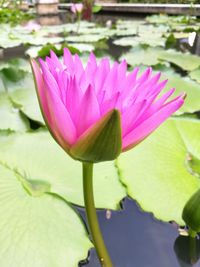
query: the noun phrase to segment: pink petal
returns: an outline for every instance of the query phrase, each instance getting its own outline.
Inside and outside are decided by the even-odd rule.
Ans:
[[[95,91],[97,96],[99,95],[103,88],[104,83],[108,74],[110,71],[110,64],[108,58],[104,58],[100,61],[99,65],[96,70],[94,77]]]
[[[64,65],[60,62],[56,55],[53,51],[50,51],[50,53],[51,57],[46,57],[46,64],[48,68],[52,74],[54,76],[55,76],[57,72],[62,70],[64,69]]]
[[[69,86],[71,78],[71,77],[68,72],[64,70],[65,71],[63,71],[56,73],[57,79],[56,78],[57,82],[60,92],[60,97],[62,101],[66,108],[67,104],[67,93]]]
[[[90,53],[90,55],[88,59],[87,65],[85,69],[85,74],[87,78],[87,80],[89,83],[93,82],[94,76],[94,74],[97,68],[97,64],[95,55],[92,53]]]
[[[84,95],[82,99],[82,101],[79,114],[78,124],[77,129],[78,127],[78,136],[79,136],[83,133],[93,124],[100,118],[100,114],[99,105],[93,88],[92,88],[90,84]]]
[[[80,108],[81,100],[83,96],[83,92],[81,91],[79,86],[76,80],[76,77],[71,78],[69,82],[66,97],[66,107],[75,125],[76,126],[77,126],[79,114],[80,114]]]
[[[79,56],[76,54],[74,56],[74,64],[76,71],[76,78],[77,82],[79,82],[84,70],[82,63]]]
[[[60,90],[58,86],[57,82],[52,74],[48,69],[46,63],[41,59],[39,59],[39,62],[41,67],[44,80],[46,84],[50,90],[54,90],[59,96],[60,94]]]
[[[117,86],[116,91],[117,91],[121,92],[124,88],[125,83],[126,79],[127,65],[127,64],[126,60],[124,60],[118,65],[117,76]]]
[[[32,66],[36,81],[36,85],[38,92],[38,96],[42,111],[44,118],[49,129],[52,134],[58,142],[64,149],[68,150],[70,146],[75,142],[76,135],[76,131],[74,126],[68,113],[63,104],[56,93],[46,87],[46,83],[44,82],[43,77],[37,64],[35,61],[32,61]]]
[[[154,95],[150,96],[146,102],[146,106],[144,107],[142,112],[141,113],[141,114],[135,122],[133,126],[135,128],[144,121],[148,119],[153,113],[158,111],[161,108],[162,104],[161,106],[154,109],[153,107],[155,103],[153,103],[156,98],[157,98],[158,94],[158,93],[157,91]],[[171,92],[170,90],[169,94],[165,95],[164,94],[164,98],[168,95],[168,98],[173,92],[173,91]],[[166,101],[168,99],[167,97]]]
[[[93,53],[91,53],[89,57],[85,71],[84,70],[80,80],[80,87],[83,93],[83,95],[86,91],[89,85],[92,85],[93,89],[95,86],[94,80],[96,69],[97,71],[97,64],[96,59]]]
[[[120,93],[119,92],[117,93],[107,100],[103,102],[102,103],[100,106],[101,114],[102,116],[111,110],[115,108],[121,110],[120,109],[119,107],[117,108],[117,105],[119,105],[118,101],[120,96]]]
[[[64,64],[69,72],[70,72],[71,75],[73,75],[75,70],[74,69],[74,63],[73,58],[68,48],[64,48],[64,52],[63,56]]]
[[[152,73],[152,68],[149,68],[145,70],[141,76],[137,79],[137,83],[140,84],[148,80],[150,77]]]
[[[151,133],[162,123],[176,111],[183,105],[184,101],[183,96],[179,96],[179,97],[172,101],[168,103],[146,120],[141,123],[140,125],[127,135],[123,138],[123,151],[129,150],[131,148],[135,146],[148,136]]]
[[[122,92],[121,90],[121,95],[122,99],[126,99],[128,94],[129,96],[131,91],[132,92],[133,92],[133,88],[135,87],[136,80],[139,69],[137,66],[132,72],[128,74],[125,81],[123,82],[125,83]]]
[[[46,125],[51,124],[49,108],[48,107],[45,91],[47,91],[46,85],[44,82],[42,74],[40,69],[39,66],[35,60],[31,60],[31,64],[33,71],[35,83],[36,91],[37,89],[37,94],[40,106],[44,119],[47,123],[48,124]]]
[[[61,70],[63,70],[63,65],[60,60],[59,60],[57,56],[54,52],[54,51],[51,50],[50,53],[50,57],[52,61],[54,64],[55,68],[57,68]]]
[[[138,87],[138,91],[140,90],[139,94],[138,95],[138,101],[140,101],[142,99],[146,98],[149,92],[152,93],[150,92],[154,91],[155,86],[156,86],[158,81],[159,81],[161,74],[162,73],[157,73],[157,74],[153,76],[153,77],[146,81],[146,83],[141,85],[139,90],[139,88]]]
[[[127,91],[127,93],[124,97],[123,104],[123,108],[125,108],[130,105],[131,105],[136,101],[138,97],[141,93],[141,89],[146,85],[149,79],[152,72],[152,69],[150,68],[148,68],[136,81],[132,90]],[[139,103],[141,100],[141,98],[139,98],[138,101]]]
[[[77,5],[76,3],[76,8],[77,12],[80,12],[78,13],[82,12],[83,8],[83,4],[82,3],[78,3]]]
[[[171,89],[160,97],[157,101],[152,104],[146,115],[147,117],[151,116],[154,112],[158,111],[169,98],[175,91],[175,88],[173,88]]]
[[[75,4],[72,4],[71,7],[71,12],[75,14],[76,12],[76,8]]]
[[[134,124],[136,120],[137,120],[141,113],[146,103],[146,100],[142,100],[144,101],[139,102],[135,104],[134,104],[128,108],[122,114],[122,136],[124,136],[129,132],[130,132],[133,127]]]
[[[143,106],[142,104],[141,109],[138,114],[135,118],[136,119],[132,121],[132,124],[130,129],[132,130],[138,126],[140,124],[146,119],[146,114],[150,108],[151,105],[155,98],[155,96],[152,96],[147,99],[142,99],[139,103],[142,101],[143,101]],[[138,102],[135,101],[133,105],[136,105]]]
[[[50,91],[48,91],[48,104],[51,115],[51,117],[52,123],[51,128],[55,127],[58,134],[62,139],[64,142],[64,144],[61,143],[62,147],[63,146],[67,145],[68,147],[74,143],[76,139],[76,130],[69,114],[67,110],[59,98],[54,94]]]
[[[153,90],[150,90],[146,97],[150,97],[150,96],[155,94],[155,92],[158,96],[159,94],[163,89],[167,83],[168,81],[168,79],[167,79],[165,80],[164,80],[159,83],[153,88],[151,89]]]
[[[108,100],[110,97],[116,93],[117,93],[117,89],[116,91],[117,85],[117,73],[118,63],[116,62],[114,62],[113,66],[109,73],[108,74],[104,83],[104,85],[102,91],[102,92],[105,91],[105,97],[104,101]]]

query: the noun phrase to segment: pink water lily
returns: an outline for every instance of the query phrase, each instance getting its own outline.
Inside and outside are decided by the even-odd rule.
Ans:
[[[72,4],[71,9],[71,10],[74,14],[79,13],[81,13],[83,10],[83,4],[82,3],[78,3],[76,4]]]
[[[183,105],[184,101],[185,95],[183,94],[169,101],[169,99],[175,91],[174,87],[159,97],[168,80],[160,81],[161,73],[153,74],[151,68],[146,69],[143,73],[139,75],[139,67],[134,68],[132,72],[127,72],[127,64],[125,60],[120,63],[115,62],[111,65],[108,58],[104,58],[98,63],[93,53],[90,54],[86,67],[83,66],[81,60],[77,54],[73,56],[68,49],[64,49],[64,60],[61,62],[53,52],[45,61],[39,58],[39,64],[34,60],[32,60],[32,66],[35,79],[40,106],[46,123],[51,133],[57,142],[70,154],[71,150],[80,139],[84,139],[105,116],[112,110],[117,110],[120,115],[122,145],[121,152],[128,150],[137,145],[150,134],[172,114],[178,110]]]
[[[40,25],[36,22],[32,20],[33,21],[30,21],[24,26],[27,30],[32,31],[37,31],[41,29],[41,25]]]

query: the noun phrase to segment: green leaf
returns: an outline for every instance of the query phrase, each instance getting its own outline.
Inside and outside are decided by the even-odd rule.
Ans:
[[[124,57],[127,61],[129,65],[134,66],[142,64],[148,66],[152,66],[157,64],[160,63],[158,56],[164,50],[161,48],[155,47],[157,48],[151,48],[151,47],[144,49],[140,47],[137,47],[133,48],[129,51],[121,56],[120,60],[124,59]]]
[[[39,107],[38,101],[35,90],[33,87],[31,87],[29,88],[16,90],[10,93],[9,95],[12,101],[26,116],[32,120],[36,121],[43,125],[44,125],[44,121]]]
[[[162,72],[162,79],[168,79],[168,84],[167,82],[166,90],[168,90],[171,88],[176,88],[175,94],[173,96],[179,95],[184,92],[187,94],[186,101],[185,99],[185,104],[182,106],[180,110],[178,110],[176,114],[181,114],[185,112],[188,113],[192,113],[197,111],[200,110],[200,101],[199,103],[200,95],[200,85],[189,78],[187,77],[182,77],[179,75],[173,72],[168,71],[166,72]]]
[[[143,20],[118,20],[116,23],[116,28],[119,29],[131,29],[136,28],[137,30],[139,26],[144,24],[146,22]]]
[[[194,70],[189,73],[189,75],[191,78],[192,79],[198,82],[199,84],[200,82],[200,68],[198,68]]]
[[[183,15],[182,17],[181,15],[175,16],[169,16],[165,14],[160,14],[158,15],[152,15],[147,17],[146,20],[147,22],[159,25],[162,24],[166,25],[167,24],[171,26],[179,26],[179,25],[183,27],[183,26],[186,27],[190,24],[191,24],[193,25],[194,23],[198,24],[197,22],[197,18],[194,16],[186,15],[188,16]]]
[[[101,12],[102,6],[98,5],[94,5],[92,8],[92,12],[94,13],[98,13],[100,10]]]
[[[122,183],[127,186],[127,191],[130,196],[138,201],[141,206],[145,211],[152,212],[159,219],[166,221],[175,221],[180,224],[184,224],[182,217],[182,212],[185,205],[188,200],[196,190],[200,188],[200,182],[199,178],[189,172],[185,163],[187,158],[188,153],[200,159],[200,143],[199,139],[200,133],[200,123],[198,120],[180,119],[170,119],[165,123],[155,132],[139,145],[133,149],[121,155],[117,162]]]
[[[12,58],[12,59],[0,63],[0,70],[5,69],[13,68],[12,69],[12,71],[18,71],[18,70],[26,72],[31,72],[31,69],[29,61],[22,58]],[[16,74],[17,73],[13,74],[16,75]]]
[[[117,29],[119,28],[116,29],[112,31],[116,31],[113,33],[117,36],[129,36],[136,35],[137,33],[137,28],[123,29],[124,28],[120,29],[122,28]]]
[[[112,110],[100,119],[94,126],[81,136],[79,140],[74,144],[70,150],[70,154],[76,159],[83,161],[93,162],[94,163],[113,160],[117,158],[121,152],[122,148],[121,122],[120,114],[118,110]]]
[[[34,88],[34,84],[32,76],[32,73],[25,72],[16,68],[16,70],[10,68],[8,69],[4,69],[0,71],[0,81],[2,85],[2,86],[1,90],[11,92],[15,90],[21,89]],[[13,77],[12,75],[13,73]]]
[[[5,107],[7,104],[6,112],[8,113],[7,116],[11,116],[12,113],[16,116],[12,115],[13,119],[8,119],[8,117],[4,116],[4,122],[9,126],[11,122],[11,127],[13,127],[19,123],[19,119],[16,117],[19,117],[19,110],[23,112],[26,116],[33,120],[37,121],[44,125],[44,122],[40,110],[35,90],[32,73],[27,72],[20,70],[16,65],[16,68],[5,68],[0,71],[0,80],[2,84],[2,99],[1,103],[3,106],[2,111],[3,109],[5,113]],[[8,91],[8,94],[4,93]],[[16,122],[15,123],[15,118],[16,118]],[[17,114],[18,111],[18,115],[15,114]],[[9,101],[8,99],[9,96]]]
[[[198,176],[196,177],[200,178],[200,159],[198,158],[193,155],[190,155],[188,152],[188,155],[186,159],[186,167],[187,167],[189,172],[193,175]]]
[[[200,65],[200,60],[199,56],[193,55],[189,53],[183,53],[173,50],[167,50],[160,53],[159,53],[158,57],[161,61],[162,60],[172,63],[185,70],[190,71],[191,71],[199,67]]]
[[[14,82],[14,83],[24,78],[26,74],[27,73],[23,71],[15,68],[14,66],[11,67],[2,69],[1,72],[1,76],[3,73],[3,77],[4,76],[9,80],[12,82]]]
[[[196,233],[200,231],[200,204],[199,206],[200,200],[200,190],[197,190],[191,197],[186,204],[183,210],[182,216],[184,221],[185,221],[186,225],[190,227],[190,229],[196,232]]]
[[[130,46],[135,47],[139,45],[146,45],[154,47],[159,46],[165,46],[165,38],[163,38],[159,35],[157,35],[152,33],[148,35],[146,34],[142,36],[125,37],[117,39],[113,42],[115,44],[121,46]]]
[[[160,15],[153,15],[146,17],[146,21],[150,23],[161,24],[165,24],[169,22],[170,18],[168,15],[162,14],[158,14]]]
[[[18,109],[13,106],[7,94],[7,93],[2,92],[1,94],[0,92],[0,115],[1,119],[0,120],[0,130],[20,131],[25,131],[29,128],[29,124],[26,118],[22,115]]]
[[[105,38],[109,38],[108,37],[107,35],[99,34],[84,34],[82,35],[75,35],[77,36],[71,35],[66,37],[65,40],[65,41],[73,43],[90,43],[97,42]]]
[[[129,64],[133,66],[141,64],[149,66],[151,66],[155,65],[159,63],[168,63],[166,62],[172,63],[176,65],[185,70],[190,71],[196,69],[199,65],[200,67],[200,59],[198,56],[192,55],[188,53],[183,53],[170,49],[172,50],[165,50],[161,48],[157,47],[153,48],[150,47],[145,49],[140,47],[135,47],[137,48],[132,49],[128,52],[124,54],[121,58],[126,58]],[[129,37],[132,38],[134,37]]]
[[[150,37],[151,39],[153,34],[154,37],[154,35],[159,36],[160,34],[160,37],[164,35],[163,34],[168,32],[169,30],[169,26],[165,25],[155,25],[157,26],[146,24],[144,24],[139,26],[139,34],[140,36],[144,36],[145,35]]]
[[[85,35],[83,34],[87,34],[92,35],[92,34],[97,35],[97,34],[103,36],[103,37],[105,36],[112,35],[114,33],[111,29],[111,32],[110,29],[105,27],[100,27],[96,25],[97,26],[89,27],[81,27],[80,25],[79,34]]]
[[[83,206],[84,204],[82,192],[82,170],[81,163],[72,159],[60,148],[47,131],[28,133],[18,135],[16,134],[4,137],[0,136],[0,162],[2,162],[13,169],[17,169],[19,173],[23,173],[27,174],[28,180],[35,181],[33,180],[47,182],[51,187],[51,192],[58,194],[66,199],[68,201]],[[125,197],[126,193],[124,188],[119,181],[118,174],[113,162],[105,162],[103,163],[95,164],[94,171],[94,182],[95,200],[97,208],[106,208],[115,209],[119,207],[119,201]]]
[[[26,191],[18,178],[20,174],[13,169],[11,169],[0,164],[0,214],[1,218],[0,223],[0,257],[1,267],[46,267],[77,267],[79,261],[87,257],[88,249],[92,246],[87,236],[82,222],[74,210],[63,200],[51,194],[45,194],[32,196]]]

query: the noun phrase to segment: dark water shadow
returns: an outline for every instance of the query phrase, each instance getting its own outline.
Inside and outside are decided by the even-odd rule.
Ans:
[[[174,250],[176,254],[177,258],[178,261],[181,267],[187,267],[196,266],[200,266],[200,262],[198,262],[200,257],[200,241],[198,237],[198,239],[194,239],[187,236],[179,236],[176,240],[174,244]]]
[[[179,249],[179,243],[177,226],[169,223],[164,223],[157,220],[151,214],[143,212],[140,209],[134,201],[128,198],[123,201],[123,209],[119,211],[112,211],[98,210],[98,216],[103,235],[110,254],[113,261],[114,267],[189,267],[191,266],[200,267],[200,263],[189,265],[180,265],[180,253],[176,252],[181,250],[184,255],[184,250]],[[95,250],[93,249],[89,252],[88,260],[79,264],[79,267],[100,267]],[[85,212],[83,208],[77,208],[79,213],[85,222],[86,222]],[[185,254],[187,254],[187,247],[185,247]],[[184,263],[184,256],[183,261]]]

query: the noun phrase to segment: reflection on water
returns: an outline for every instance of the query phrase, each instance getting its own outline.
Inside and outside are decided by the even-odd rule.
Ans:
[[[37,20],[40,25],[60,25],[62,23],[61,19],[59,15],[54,15],[50,16],[39,16]]]
[[[200,240],[198,239],[191,238],[187,236],[179,236],[175,241],[174,246],[174,250],[176,254],[180,267],[187,267],[196,266],[200,266],[200,262],[198,263],[200,256]]]
[[[194,44],[192,48],[192,51],[191,52],[197,55],[200,55],[200,38],[199,34],[196,34],[195,41],[194,39]]]
[[[189,237],[178,237],[178,231],[177,226],[168,223],[164,223],[157,220],[149,213],[142,212],[134,201],[128,198],[123,201],[123,209],[119,211],[106,212],[105,210],[99,210],[98,215],[104,238],[113,261],[115,267],[191,267],[189,266],[199,267],[200,263],[193,264],[188,265],[191,261],[195,262],[199,256],[200,247],[198,239],[197,246],[198,252],[196,257],[189,257],[189,245],[185,241]],[[80,263],[80,267],[100,267],[95,251],[92,249],[89,256],[89,262]],[[85,214],[84,209],[78,207],[78,211],[85,221]]]

